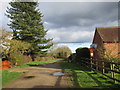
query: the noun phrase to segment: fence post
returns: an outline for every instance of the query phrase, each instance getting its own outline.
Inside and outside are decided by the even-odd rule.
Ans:
[[[111,64],[111,70],[115,70],[114,69],[114,64]],[[114,72],[112,71],[111,72],[112,76],[111,74],[112,78],[114,78]],[[114,82],[115,84],[115,79]]]
[[[83,59],[82,57],[81,60],[81,65],[84,66]]]
[[[81,57],[81,64],[83,67],[83,61]]]
[[[117,71],[119,72],[119,64],[117,63],[117,64],[116,63],[114,67],[116,67],[116,68],[114,68]],[[117,83],[118,84],[118,82],[115,81],[115,84]],[[117,76],[117,79],[119,79],[119,77]],[[116,75],[115,75],[116,76]],[[115,77],[116,78],[116,77]]]
[[[98,72],[98,63],[96,59],[96,69]]]
[[[92,60],[94,59],[90,59],[90,66],[92,69]]]
[[[113,70],[115,70],[115,64],[113,64]],[[113,78],[115,78],[115,72],[113,72]],[[114,80],[114,83],[116,83],[116,80]]]
[[[102,73],[106,73],[105,72],[104,66],[105,68],[104,64],[104,61],[102,61]]]

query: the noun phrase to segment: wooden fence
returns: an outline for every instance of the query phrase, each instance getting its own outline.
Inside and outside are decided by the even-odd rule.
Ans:
[[[102,60],[96,60],[92,59],[82,58],[81,61],[81,65],[83,65],[87,67],[92,69],[93,70],[102,74],[113,80],[115,82],[120,82],[120,63],[110,61]]]

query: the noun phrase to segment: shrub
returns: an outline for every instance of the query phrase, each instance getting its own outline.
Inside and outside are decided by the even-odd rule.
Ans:
[[[15,61],[15,65],[21,65],[21,63],[24,58],[24,53],[25,53],[29,51],[29,47],[32,46],[28,43],[17,40],[11,40],[10,43],[10,47],[8,53],[9,53],[9,57],[10,59]],[[14,64],[14,63],[13,62],[13,64]]]
[[[87,48],[77,48],[76,51],[76,62],[84,63],[81,61],[83,60],[87,60],[85,58],[91,59],[90,58],[90,50]]]
[[[23,59],[23,54],[29,52],[30,49],[28,49],[32,46],[30,45],[32,44],[18,40],[10,39],[11,37],[12,39],[12,33],[4,30],[2,30],[2,35],[1,40],[2,38],[1,42],[2,46],[1,44],[2,50],[2,58],[12,59],[11,60],[12,64],[15,65],[13,64],[18,65],[20,65]]]
[[[38,55],[38,57],[37,55],[35,59],[38,61],[41,61],[41,57]]]
[[[21,65],[23,60],[24,60],[24,58],[22,54],[17,52],[15,53],[11,53],[10,55],[10,59],[12,60],[10,60],[13,66],[14,65]]]

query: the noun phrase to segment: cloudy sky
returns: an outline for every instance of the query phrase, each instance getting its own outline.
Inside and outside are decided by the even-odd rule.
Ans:
[[[92,42],[94,34],[95,28],[97,27],[116,26],[118,25],[118,3],[116,2],[100,2],[103,0],[98,0],[99,2],[95,2],[96,1],[95,0],[91,0],[94,1],[94,2],[55,2],[40,2],[40,3],[38,7],[43,14],[44,15],[43,19],[45,28],[49,30],[47,33],[47,38],[54,38],[53,42],[60,43],[59,45],[65,45],[69,46],[72,50],[73,51],[77,48],[83,46],[89,47],[89,46]],[[8,5],[7,2],[3,2],[2,5],[2,9],[0,9],[3,12],[0,12],[0,17],[2,17],[2,26],[8,29],[10,28],[6,26],[9,21],[10,20],[6,17],[4,15],[5,10]],[[110,1],[114,1],[112,0],[107,0]]]

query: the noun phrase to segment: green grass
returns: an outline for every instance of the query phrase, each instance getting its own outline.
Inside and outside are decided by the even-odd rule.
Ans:
[[[35,66],[40,65],[41,65],[53,62],[57,61],[59,60],[55,59],[54,60],[42,61],[30,62],[26,64],[31,66],[34,65],[32,66],[37,65]]]
[[[73,82],[74,87],[77,88],[116,88],[120,87],[120,83],[118,83],[114,84],[113,80],[110,79],[103,75],[99,73],[97,73],[93,71],[90,70],[90,69],[83,67],[78,64],[73,63],[69,63],[65,61],[64,60],[61,64],[61,65],[65,72],[70,73],[73,75],[70,77]]]
[[[23,65],[14,66],[14,68],[19,68],[30,67],[30,66],[26,64],[21,64]]]
[[[55,60],[42,61],[34,61],[36,62],[33,61],[26,64],[20,65],[21,66],[16,66],[16,68],[21,68],[33,66],[37,66],[46,64],[60,60],[61,59],[53,59]]]
[[[6,70],[1,71],[2,73],[2,85],[4,85],[12,81],[13,80],[14,80],[19,77],[20,77],[21,73],[17,72],[10,72]]]

